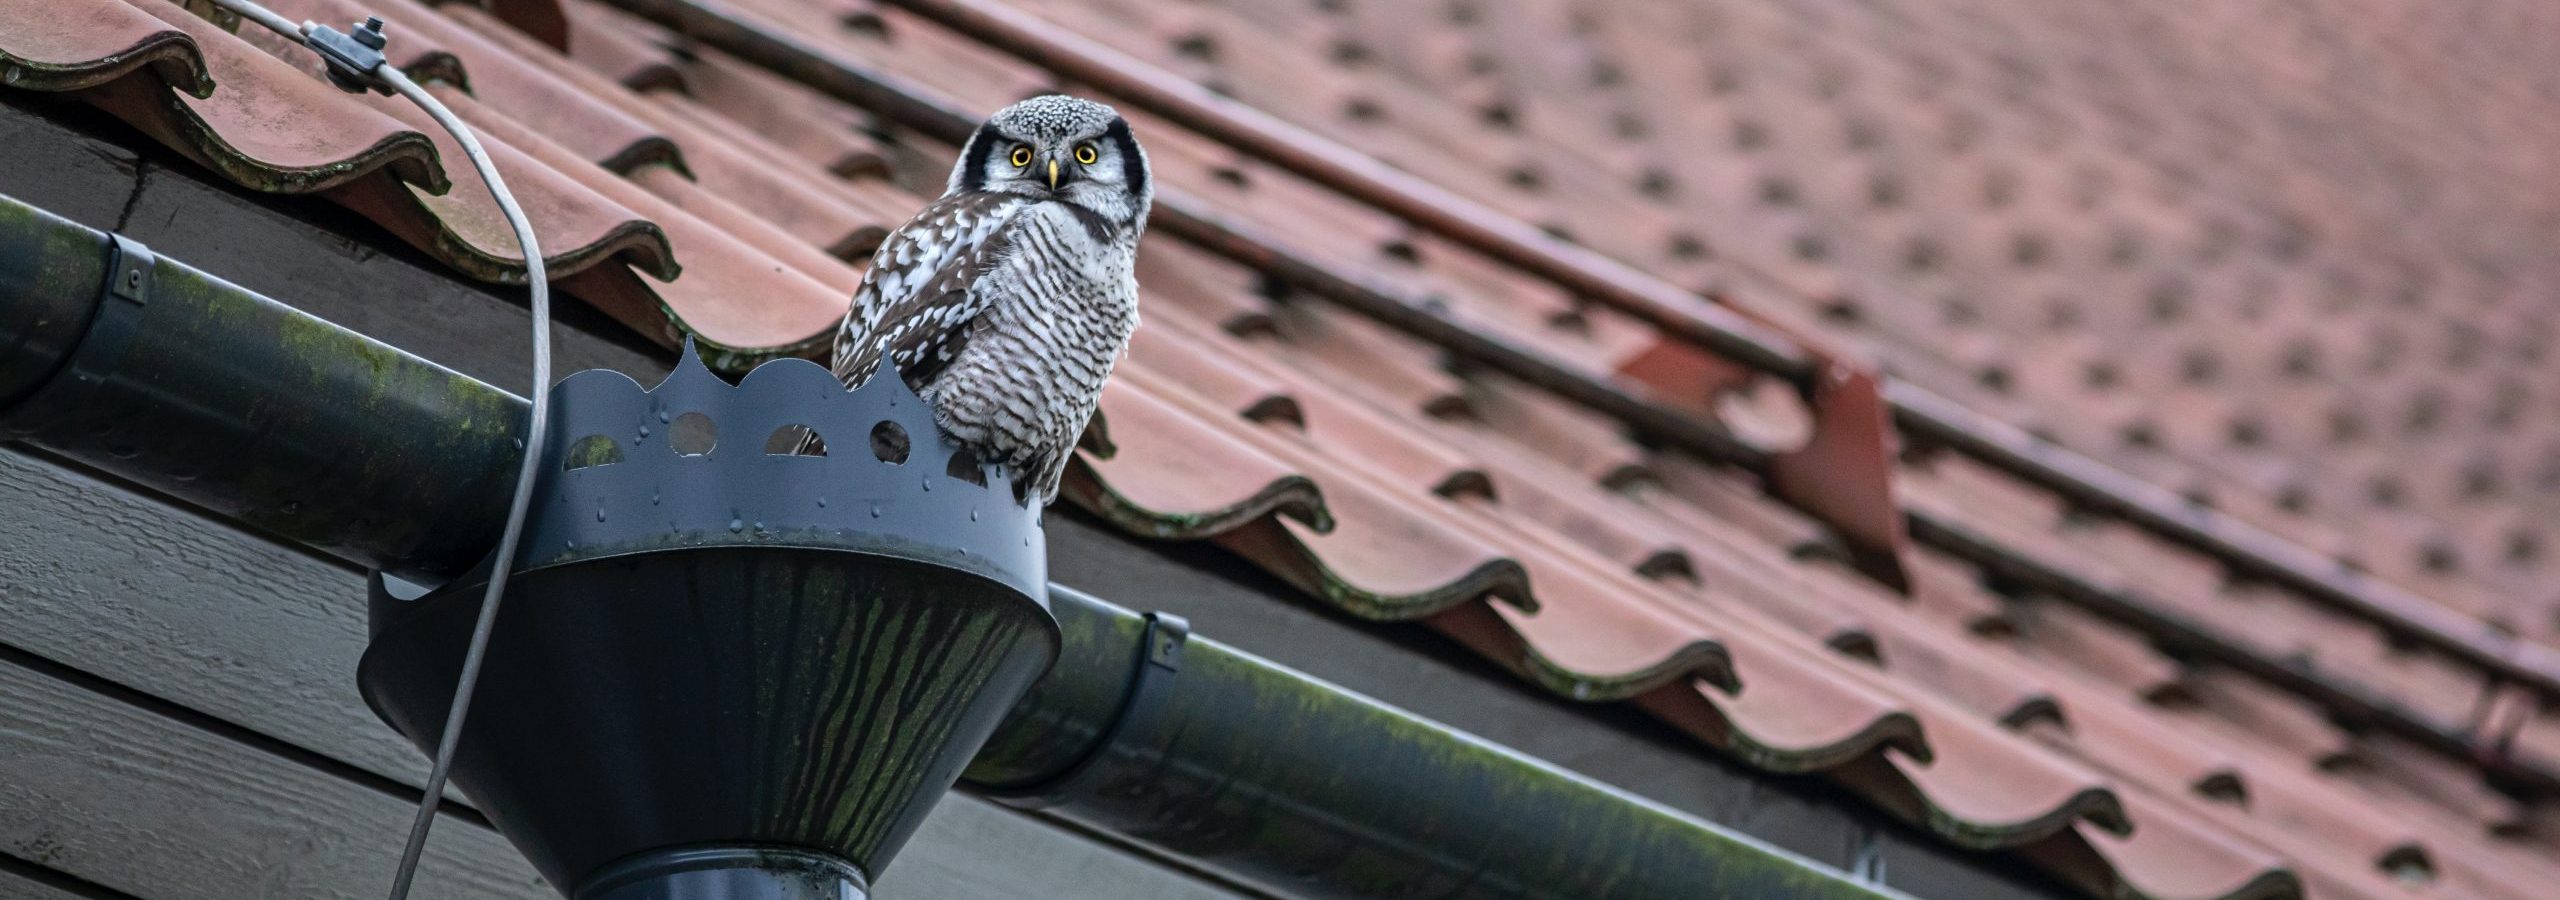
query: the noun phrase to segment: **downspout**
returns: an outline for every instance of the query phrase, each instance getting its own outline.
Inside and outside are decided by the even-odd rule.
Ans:
[[[1141,616],[1062,587],[1048,591],[1065,642],[1057,665],[1007,714],[963,776],[973,791],[1115,834],[1284,895],[1313,897],[1659,898],[1776,896],[1830,898],[1901,896],[1720,828],[1206,639],[1189,636],[1174,618]],[[524,400],[107,235],[0,196],[0,349],[0,434],[352,563],[434,582],[460,575],[484,554],[502,516]]]

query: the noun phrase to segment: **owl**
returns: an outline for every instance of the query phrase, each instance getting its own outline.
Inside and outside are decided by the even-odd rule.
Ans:
[[[1106,104],[1051,94],[1022,101],[993,114],[967,141],[940,197],[888,236],[875,253],[834,343],[831,371],[849,387],[860,386],[888,359],[931,408],[942,431],[983,461],[1004,463],[1027,498],[1045,506],[1055,498],[1065,466],[1096,407],[1099,394],[1139,321],[1134,259],[1153,196],[1148,160],[1125,120]]]

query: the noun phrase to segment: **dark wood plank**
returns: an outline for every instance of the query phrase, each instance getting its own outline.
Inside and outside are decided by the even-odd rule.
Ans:
[[[0,93],[0,164],[0,192],[99,230],[115,228],[137,184],[140,159],[136,153],[103,141],[77,139],[63,126],[34,113],[40,111],[89,115],[78,101],[13,91]]]
[[[109,888],[143,897],[321,897],[373,895],[386,888],[411,811],[392,797],[302,767],[17,665],[0,664],[0,810],[0,848]],[[494,832],[447,822],[420,868],[419,897],[545,898],[551,893]]]

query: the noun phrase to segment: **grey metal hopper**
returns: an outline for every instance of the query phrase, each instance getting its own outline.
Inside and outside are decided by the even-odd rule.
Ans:
[[[861,897],[997,724],[1059,652],[1059,631],[1045,604],[1045,548],[1036,511],[1016,501],[1007,473],[953,458],[924,405],[892,371],[849,393],[819,366],[796,359],[765,364],[732,388],[688,353],[664,383],[648,391],[616,372],[580,372],[559,384],[548,464],[455,763],[453,780],[552,883],[578,900]],[[358,670],[364,695],[382,719],[424,749],[436,745],[485,580],[486,568],[409,599],[377,575],[372,600],[373,641]],[[823,436],[822,456],[800,451],[805,429]]]

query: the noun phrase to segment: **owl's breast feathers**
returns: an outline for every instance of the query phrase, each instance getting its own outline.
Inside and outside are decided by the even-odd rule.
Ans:
[[[1100,391],[1137,321],[1133,230],[1112,229],[1078,206],[998,193],[959,193],[938,201],[890,236],[878,252],[839,334],[833,371],[850,386],[869,378],[885,355],[932,406],[945,431],[989,460],[1007,463],[1043,500],[1054,496],[1063,465],[1098,401]]]

